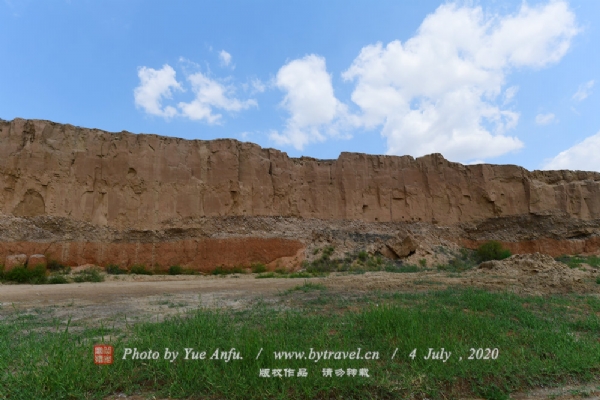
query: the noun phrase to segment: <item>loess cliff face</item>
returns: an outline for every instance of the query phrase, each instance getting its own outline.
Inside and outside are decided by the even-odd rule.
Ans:
[[[294,159],[279,151],[233,140],[191,141],[154,135],[138,135],[124,132],[113,133],[58,124],[46,121],[18,119],[0,122],[0,211],[17,216],[49,215],[72,218],[118,229],[161,229],[164,222],[175,218],[229,216],[282,216],[388,222],[421,221],[446,225],[497,217],[530,214],[559,214],[583,220],[600,219],[600,173],[579,171],[529,171],[513,165],[481,165],[467,166],[447,161],[439,153],[419,158],[342,153],[337,160]]]
[[[234,140],[193,141],[147,134],[114,133],[59,124],[47,121],[16,119],[12,121],[0,120],[0,212],[7,216],[29,219],[43,216],[67,219],[121,232],[132,231],[158,231],[175,228],[188,229],[190,222],[202,218],[255,217],[275,217],[396,224],[424,223],[442,226],[458,226],[481,223],[490,219],[535,216],[580,222],[594,222],[600,219],[600,173],[576,171],[528,171],[518,166],[489,164],[467,166],[447,161],[439,153],[419,158],[342,153],[337,160],[295,159],[280,151]],[[598,232],[595,222],[586,234],[594,237]],[[291,256],[297,253],[297,246],[291,246]],[[479,239],[465,234],[464,238],[473,241]],[[134,241],[138,239],[124,237],[121,241]],[[106,238],[99,241],[110,242],[114,239]],[[53,241],[68,240],[54,237]]]

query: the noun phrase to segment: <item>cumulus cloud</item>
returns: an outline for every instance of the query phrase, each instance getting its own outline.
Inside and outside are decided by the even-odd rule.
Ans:
[[[194,100],[188,103],[182,102],[178,103],[182,115],[192,120],[205,120],[210,124],[214,124],[220,121],[222,115],[213,113],[214,109],[220,109],[228,111],[239,111],[257,105],[256,101],[252,99],[241,101],[233,97],[234,91],[232,87],[226,86],[208,77],[200,72],[187,76],[195,96]]]
[[[338,135],[338,130],[336,125],[346,113],[346,107],[338,101],[334,94],[331,77],[327,72],[324,58],[313,54],[292,61],[280,68],[275,79],[275,83],[278,88],[286,93],[281,105],[289,112],[290,116],[282,132],[271,132],[270,139],[281,145],[291,145],[300,150],[307,144],[314,142],[324,141],[327,136]]]
[[[540,114],[536,115],[535,119],[535,123],[538,125],[547,125],[556,122],[556,116],[552,113],[548,113],[544,114]]]
[[[221,50],[219,53],[219,57],[223,66],[229,66],[231,62],[232,57],[231,54],[224,50]]]
[[[163,100],[172,99],[173,91],[185,91],[182,84],[176,80],[176,71],[166,63],[161,70],[144,67],[138,68],[138,75],[141,83],[134,90],[135,103],[138,108],[142,108],[146,113],[166,118],[183,117],[193,120],[203,120],[210,124],[220,123],[223,116],[214,110],[221,110],[235,112],[258,105],[254,99],[240,100],[234,97],[235,93],[234,87],[210,78],[205,74],[198,72],[187,75],[187,80],[195,97],[191,102],[179,102],[176,107],[171,105],[163,106]],[[188,60],[182,59],[180,61],[198,68],[198,65]]]
[[[444,4],[424,19],[416,35],[405,42],[393,41],[384,46],[380,43],[366,46],[342,76],[347,81],[353,81],[357,83],[351,97],[361,110],[360,121],[364,127],[370,129],[381,126],[381,133],[387,140],[388,154],[408,154],[419,156],[434,152],[441,152],[451,159],[467,161],[498,156],[520,148],[524,145],[519,139],[506,133],[518,123],[519,113],[504,107],[516,94],[518,88],[512,87],[502,90],[510,70],[518,67],[540,68],[559,61],[568,50],[572,39],[578,32],[574,15],[565,1],[552,1],[544,5],[528,6],[525,2],[514,15],[485,15],[481,8]]]
[[[600,154],[600,132],[587,138],[583,141],[560,153],[555,157],[544,164],[543,169],[550,170],[558,170],[563,169],[593,171],[600,171],[600,157],[597,156]]]
[[[138,68],[138,76],[140,80],[140,84],[134,90],[134,96],[136,107],[141,108],[148,114],[160,116],[167,118],[177,115],[177,110],[171,106],[162,106],[162,100],[172,98],[172,90],[183,90],[181,85],[176,79],[176,73],[173,68],[166,64],[160,70],[144,67]]]
[[[572,97],[572,99],[577,101],[581,101],[585,100],[590,94],[595,83],[594,79],[580,85],[577,91]]]

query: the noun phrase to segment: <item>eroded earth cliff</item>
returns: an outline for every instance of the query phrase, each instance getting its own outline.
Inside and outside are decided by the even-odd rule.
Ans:
[[[71,266],[85,263],[130,265],[140,263],[162,267],[178,264],[206,271],[219,266],[230,267],[260,263],[295,267],[317,247],[328,243],[350,252],[362,248],[396,257],[394,246],[408,235],[427,248],[450,243],[472,247],[485,240],[496,239],[518,252],[544,252],[551,255],[597,252],[600,248],[600,173],[577,171],[529,171],[518,166],[484,164],[467,166],[445,160],[439,153],[419,158],[342,153],[336,161],[288,157],[287,153],[233,140],[193,141],[147,134],[114,133],[39,120],[0,121],[0,261],[10,254],[45,254]]]

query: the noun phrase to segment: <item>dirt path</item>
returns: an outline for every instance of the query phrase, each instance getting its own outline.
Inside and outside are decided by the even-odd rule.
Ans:
[[[112,308],[114,312],[122,311],[118,305],[130,308],[141,302],[162,297],[191,301],[197,305],[238,307],[252,299],[272,297],[304,283],[306,279],[291,279],[275,278],[257,279],[255,274],[234,274],[221,276],[165,275],[106,275],[106,281],[97,283],[75,283],[59,285],[20,285],[0,284],[0,307],[19,309],[38,307],[74,305],[79,306],[103,306]],[[335,273],[323,278],[309,278],[310,282],[323,284],[333,291],[348,292],[397,291],[417,292],[431,290],[441,290],[451,286],[468,286],[500,291],[505,290],[517,293],[538,295],[574,292],[600,295],[600,285],[595,283],[595,273],[590,272],[567,270],[566,280],[562,274],[560,281],[554,276],[537,272],[516,274],[511,270],[480,269],[461,273],[443,272],[432,270],[408,273],[369,272],[358,275]]]
[[[201,307],[219,307],[238,308],[245,307],[258,298],[272,298],[282,291],[303,283],[295,279],[256,279],[252,276],[240,275],[232,275],[220,277],[190,276],[132,276],[107,276],[106,282],[92,283],[77,283],[58,285],[0,285],[0,318],[3,312],[14,312],[43,314],[60,319],[67,319],[88,325],[101,322],[117,325],[142,321],[159,321],[169,316]]]
[[[228,293],[233,297],[244,296],[250,293],[257,295],[264,293],[269,294],[298,284],[298,280],[282,279],[256,279],[251,275],[230,275],[221,277],[191,276],[182,275],[176,276],[139,276],[132,275],[128,276],[108,276],[106,282],[94,283],[75,283],[63,285],[0,285],[0,303],[17,303],[21,306],[45,305],[70,301],[74,299],[80,302],[89,303],[102,303],[119,301],[125,298],[136,298],[168,294],[201,294]]]
[[[0,316],[13,311],[43,313],[54,317],[89,323],[109,321],[119,324],[151,319],[159,321],[168,316],[203,307],[245,308],[258,299],[276,303],[281,300],[281,293],[303,284],[307,279],[292,279],[274,278],[258,279],[252,274],[236,274],[223,276],[157,275],[106,275],[106,281],[98,283],[75,283],[59,285],[0,285]],[[516,293],[540,295],[544,294],[576,292],[581,294],[600,295],[600,285],[596,284],[593,273],[580,271],[562,271],[558,281],[555,276],[537,272],[533,274],[516,274],[511,271],[485,269],[459,273],[443,272],[432,270],[408,273],[368,272],[363,274],[353,275],[335,273],[323,278],[309,278],[310,282],[325,285],[330,293],[357,294],[378,291],[418,292],[444,289],[450,286],[475,287],[499,291],[508,290]]]

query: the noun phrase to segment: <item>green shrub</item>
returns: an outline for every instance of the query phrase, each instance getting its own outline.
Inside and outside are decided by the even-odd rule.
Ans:
[[[335,249],[333,246],[328,246],[323,249],[323,253],[322,254],[321,259],[325,260],[330,258],[330,257],[333,253]]]
[[[213,275],[221,275],[238,274],[242,274],[246,273],[246,272],[245,268],[241,267],[225,268],[221,266],[214,268],[214,270],[210,273]]]
[[[145,265],[137,264],[138,265],[133,265],[130,269],[130,273],[134,274],[143,275],[153,275],[153,272],[149,270],[146,269]]]
[[[33,284],[42,284],[46,283],[47,279],[46,273],[47,275],[46,267],[42,265],[38,265],[32,268],[29,268],[31,272],[31,281],[29,281]]]
[[[334,251],[334,246],[329,246],[324,248],[321,257],[310,262],[304,261],[302,267],[309,273],[315,275],[320,275],[335,272],[363,273],[369,271],[381,271],[386,269],[386,262],[380,254],[374,255],[370,255],[367,251],[363,250],[357,253],[347,253],[343,259],[332,259],[330,258]]]
[[[327,273],[336,271],[340,270],[339,266],[339,262],[337,260],[333,260],[325,259],[321,258],[310,263],[308,262],[302,263],[307,272],[312,273]]]
[[[120,268],[118,265],[112,264],[110,264],[105,267],[105,271],[107,274],[116,275],[126,274],[129,272],[125,269]]]
[[[501,260],[509,257],[512,255],[510,251],[503,248],[500,242],[491,240],[485,243],[478,247],[476,251],[477,256],[480,262],[494,260]]]
[[[49,259],[47,263],[47,269],[53,272],[62,272],[66,271],[70,269],[71,268],[67,266],[54,259]]]
[[[203,273],[199,271],[191,269],[185,268],[182,273],[185,275],[202,275]]]
[[[4,279],[7,281],[19,283],[27,283],[30,278],[30,272],[24,266],[20,266],[12,269],[4,274]]]
[[[172,265],[174,266],[170,266],[168,272],[169,275],[179,275],[183,274],[183,269],[181,266],[177,265]]]
[[[100,282],[104,281],[104,276],[100,274],[100,270],[96,268],[93,268],[82,271],[75,276],[74,281],[79,283],[84,282]]]
[[[368,253],[367,252],[363,250],[358,253],[358,256],[357,256],[360,261],[366,261],[368,257]]]
[[[447,265],[437,265],[437,269],[449,272],[463,272],[471,269],[481,262],[478,255],[476,251],[470,250],[462,247],[457,255],[456,253],[454,258],[450,259]]]
[[[600,285],[600,277],[599,275],[596,279],[596,283]]]
[[[19,283],[42,284],[47,282],[46,273],[46,267],[39,265],[33,268],[27,268],[23,266],[17,267],[9,271],[4,273],[3,279],[7,281]]]
[[[263,273],[256,276],[257,279],[270,278],[272,278],[277,277],[275,273],[273,272],[269,272],[267,273]]]
[[[48,284],[66,284],[69,282],[68,281],[64,275],[51,275],[48,279]]]
[[[327,290],[326,286],[322,284],[305,281],[303,285],[299,285],[293,288],[289,289],[284,293],[288,294],[297,291],[308,292],[317,290],[321,291],[323,290]]]
[[[251,271],[254,273],[261,273],[266,272],[267,269],[265,265],[261,263],[256,263],[251,265]]]
[[[316,276],[307,272],[294,272],[283,277],[290,278],[310,278]]]
[[[38,265],[31,269],[27,268],[30,272],[31,276],[29,283],[34,284],[45,284],[47,281],[46,271],[46,267],[42,265]]]

